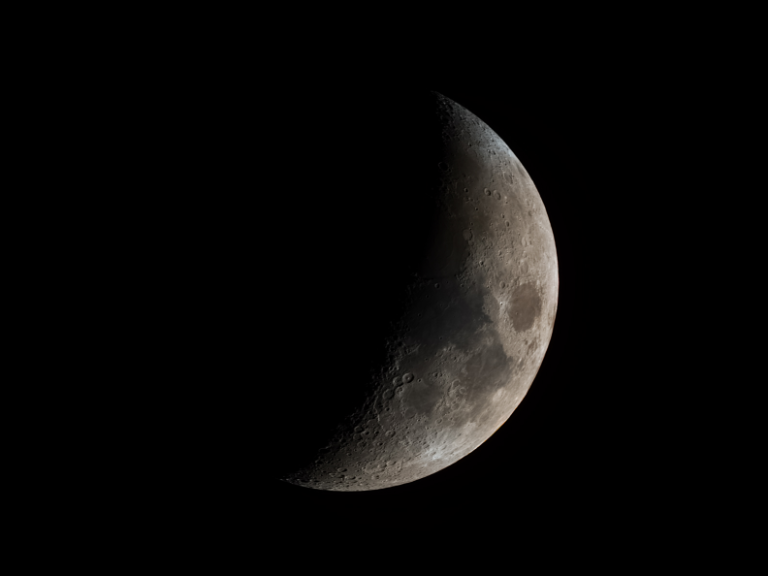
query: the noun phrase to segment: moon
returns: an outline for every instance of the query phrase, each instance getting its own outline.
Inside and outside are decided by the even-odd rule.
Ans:
[[[343,252],[329,251],[328,259],[344,260],[347,248],[358,247],[376,267],[355,269],[352,257],[347,262],[358,289],[353,290],[357,312],[348,316],[346,341],[319,359],[321,377],[308,374],[291,386],[292,403],[305,402],[301,411],[285,410],[293,415],[285,426],[290,441],[275,439],[283,456],[273,469],[277,478],[294,485],[326,491],[366,491],[398,486],[432,475],[470,454],[504,424],[525,397],[541,365],[552,335],[558,300],[558,264],[553,232],[544,204],[528,172],[503,140],[475,114],[443,95],[433,92],[419,96],[418,105],[402,104],[415,128],[405,127],[390,139],[400,141],[407,150],[394,160],[383,147],[369,157],[366,167],[386,173],[402,171],[407,177],[385,176],[389,192],[369,193],[356,216],[329,228],[331,243]],[[344,280],[333,289],[344,292],[352,280]],[[365,126],[360,126],[354,137],[365,138]],[[323,324],[339,323],[330,312]],[[339,299],[333,304],[318,302],[317,306],[342,306]],[[322,329],[312,338],[322,341]],[[369,130],[388,130],[383,124]]]

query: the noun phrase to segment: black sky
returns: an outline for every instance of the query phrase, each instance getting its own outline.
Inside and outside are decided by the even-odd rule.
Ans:
[[[764,177],[742,186],[734,180],[750,166],[762,170],[760,108],[745,105],[759,97],[756,35],[744,25],[762,20],[743,10],[729,23],[717,9],[706,23],[694,9],[672,19],[669,8],[627,6],[627,13],[573,5],[570,13],[547,6],[545,17],[533,22],[514,4],[475,16],[460,7],[434,9],[455,16],[453,26],[432,26],[438,37],[417,55],[391,26],[372,51],[345,35],[350,27],[363,37],[379,19],[330,15],[344,34],[291,5],[289,16],[232,17],[217,31],[184,23],[184,9],[160,26],[158,47],[132,25],[113,51],[62,24],[64,46],[81,39],[84,56],[45,46],[43,61],[62,59],[60,75],[46,80],[40,107],[67,121],[50,136],[29,127],[31,137],[75,156],[62,171],[38,159],[35,171],[54,174],[54,185],[44,189],[87,223],[62,215],[63,238],[82,234],[84,247],[62,250],[65,266],[85,254],[86,271],[45,280],[46,300],[71,283],[78,295],[59,304],[72,316],[52,333],[76,348],[76,370],[40,353],[37,363],[55,366],[49,385],[78,409],[62,405],[42,444],[62,447],[29,496],[10,492],[36,530],[76,537],[66,550],[103,551],[94,535],[125,548],[109,557],[115,564],[155,549],[194,563],[210,544],[219,566],[235,551],[264,574],[297,572],[298,563],[318,572],[370,573],[380,567],[410,575],[414,556],[431,563],[469,557],[473,573],[518,569],[517,557],[535,540],[539,567],[554,557],[589,568],[626,542],[631,549],[612,572],[676,547],[694,528],[707,532],[712,542],[696,541],[681,561],[709,558],[729,531],[761,520],[756,505],[764,490],[737,503],[745,485],[741,462],[759,463],[763,448],[737,450],[762,434],[740,427],[751,390],[761,388],[764,370],[734,374],[760,342],[751,335],[755,305],[749,299],[763,255],[737,260],[756,241],[739,241],[744,228],[759,236],[763,227],[743,225],[745,212],[758,214]],[[356,245],[330,245],[326,238],[343,239],[346,217],[340,190],[348,173],[374,173],[387,163],[374,156],[350,170],[343,150],[360,141],[327,131],[335,114],[349,106],[359,116],[354,128],[367,134],[383,115],[368,105],[370,91],[398,86],[439,91],[476,114],[508,144],[534,180],[551,222],[558,255],[560,287],[554,332],[541,368],[523,402],[501,428],[469,456],[432,476],[387,490],[335,494],[292,486],[274,479],[264,456],[295,423],[290,403],[275,404],[270,390],[330,385],[344,376],[344,364],[317,350],[354,337],[333,325],[334,310],[317,294],[355,289],[337,274],[354,270]],[[717,508],[749,513],[749,521],[720,521]],[[39,515],[30,505],[53,494],[57,505]],[[111,37],[114,22],[100,17],[91,27]],[[95,324],[82,319],[78,298],[95,311]],[[33,537],[36,555],[61,557]],[[589,563],[561,550],[570,541]],[[390,11],[410,25],[414,10]],[[316,216],[328,208],[341,210],[329,222]],[[28,450],[30,461],[47,461],[44,453]],[[715,379],[709,371],[719,363],[729,365]],[[30,74],[46,78],[46,69],[31,65]],[[314,29],[309,40],[296,24]],[[23,384],[37,395],[40,383]],[[734,328],[746,318],[750,331]],[[76,331],[90,333],[82,345]]]
[[[439,530],[444,526],[471,526],[502,517],[507,526],[522,528],[532,519],[573,517],[627,518],[669,489],[665,474],[674,454],[658,431],[665,414],[664,391],[668,377],[659,354],[674,336],[668,327],[656,330],[660,283],[669,261],[654,257],[668,221],[653,206],[664,202],[667,148],[649,146],[660,134],[652,95],[646,88],[610,75],[592,77],[565,67],[502,76],[491,82],[477,81],[462,74],[426,76],[411,84],[440,92],[469,109],[500,135],[527,168],[542,198],[555,233],[560,279],[558,309],[553,336],[539,372],[522,404],[496,433],[469,456],[432,476],[398,487],[363,493],[331,493],[296,487],[270,478],[260,458],[274,436],[291,427],[291,406],[272,406],[257,389],[288,385],[308,371],[319,386],[343,376],[343,366],[331,363],[306,366],[314,343],[340,337],[331,324],[307,325],[302,307],[321,310],[325,302],[312,300],[312,283],[335,284],[324,263],[345,266],[319,239],[292,232],[292,226],[321,226],[296,200],[307,186],[330,199],[343,172],[343,161],[326,164],[310,158],[312,146],[323,147],[323,139],[301,130],[283,131],[279,112],[306,124],[323,113],[312,90],[321,92],[328,103],[336,90],[365,111],[365,90],[345,92],[356,83],[348,77],[340,86],[320,72],[305,82],[299,74],[285,85],[274,79],[213,83],[210,111],[202,117],[227,127],[227,141],[192,134],[218,155],[207,171],[217,191],[224,184],[247,190],[248,204],[209,203],[210,194],[188,211],[210,223],[211,232],[187,223],[197,244],[193,270],[212,242],[241,247],[223,258],[212,250],[195,297],[168,295],[186,329],[180,362],[200,386],[173,385],[182,401],[167,448],[156,448],[158,462],[169,474],[151,494],[173,514],[192,523],[211,517],[236,525],[267,527],[270,542],[285,542],[301,525],[329,531],[355,531],[358,522],[375,522],[379,530],[409,531],[411,519],[425,530]],[[257,387],[251,398],[227,397],[219,382],[253,382]],[[199,94],[189,114],[208,104]],[[188,194],[179,205],[190,206],[198,197]],[[195,127],[185,112],[178,124]],[[204,355],[214,359],[199,369],[198,362]],[[232,295],[229,285],[249,286]],[[369,116],[361,115],[360,130],[365,130]],[[171,98],[168,108],[180,110]],[[209,131],[218,137],[218,124]]]

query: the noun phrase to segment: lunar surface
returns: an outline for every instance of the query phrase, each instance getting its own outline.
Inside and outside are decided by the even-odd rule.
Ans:
[[[402,169],[402,176],[381,176],[387,181],[375,190],[356,185],[361,203],[356,213],[328,227],[330,248],[323,254],[331,271],[316,270],[321,290],[350,294],[351,304],[340,295],[335,302],[302,296],[301,305],[328,309],[345,305],[356,307],[343,321],[333,311],[307,331],[294,334],[297,346],[320,346],[331,337],[323,327],[346,335],[332,352],[322,352],[303,373],[300,360],[285,372],[303,374],[280,384],[291,391],[284,401],[304,404],[298,411],[286,409],[284,430],[275,433],[279,457],[273,467],[277,477],[294,485],[329,491],[367,491],[402,485],[435,473],[473,452],[504,424],[525,397],[541,365],[553,331],[558,297],[558,266],[553,231],[535,184],[513,152],[488,125],[459,104],[435,92],[425,95],[410,110],[409,124],[426,115],[417,129],[393,128],[390,139],[411,147],[399,156],[374,151],[360,171],[373,170],[386,175]],[[349,140],[363,142],[367,134],[388,129],[384,122],[374,125],[361,121],[358,128],[349,125]],[[355,248],[367,254],[358,260],[350,256]],[[337,281],[341,269],[348,276]]]

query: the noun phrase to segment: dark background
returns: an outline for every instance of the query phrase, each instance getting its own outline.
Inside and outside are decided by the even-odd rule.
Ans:
[[[761,167],[754,111],[743,106],[758,93],[751,34],[741,34],[751,15],[739,12],[737,22],[702,22],[649,8],[632,31],[637,15],[584,14],[592,26],[583,26],[562,12],[538,21],[552,33],[539,35],[522,14],[500,19],[501,35],[484,28],[491,15],[447,28],[428,54],[410,52],[393,33],[371,51],[317,26],[322,37],[297,47],[293,18],[284,19],[276,41],[262,34],[274,21],[245,19],[246,32],[215,37],[206,27],[190,27],[184,40],[168,32],[185,27],[160,23],[155,43],[134,29],[110,43],[84,38],[75,53],[45,48],[42,68],[28,68],[45,82],[33,105],[45,128],[29,135],[60,159],[34,168],[55,178],[49,206],[62,229],[45,247],[64,267],[45,284],[45,300],[67,315],[47,336],[66,343],[61,363],[42,354],[34,363],[53,364],[53,430],[43,440],[56,459],[29,450],[29,460],[48,462],[35,496],[22,502],[54,500],[55,532],[71,535],[79,522],[104,539],[128,545],[115,562],[149,545],[163,551],[173,542],[202,542],[180,554],[191,559],[214,538],[254,553],[255,564],[274,555],[283,569],[299,559],[317,568],[361,572],[386,561],[404,570],[409,554],[452,559],[455,551],[513,561],[525,534],[544,545],[543,559],[559,556],[561,541],[575,539],[593,560],[623,540],[632,540],[631,561],[677,545],[700,521],[716,542],[737,523],[717,523],[716,513],[731,509],[744,484],[736,448],[751,434],[740,426],[750,388],[759,388],[761,371],[736,376],[750,334],[733,329],[736,320],[752,317],[747,297],[760,266],[739,264],[743,213],[758,205],[760,179],[742,186],[734,181],[749,165]],[[319,285],[342,300],[347,286],[334,272],[342,271],[357,249],[333,250],[322,239],[341,236],[345,215],[319,220],[299,201],[307,190],[333,198],[350,166],[327,142],[358,144],[341,133],[328,138],[326,120],[348,108],[360,133],[375,133],[380,110],[368,105],[368,94],[395,86],[437,90],[475,113],[505,140],[531,174],[550,217],[558,253],[560,280],[558,313],[549,350],[527,396],[506,424],[470,456],[436,474],[405,486],[365,493],[326,493],[274,481],[263,456],[295,422],[290,403],[271,404],[269,389],[288,389],[304,373],[321,385],[343,378],[343,365],[315,362],[317,342],[329,346],[351,336],[312,318],[332,316],[332,308],[310,288]],[[710,550],[697,543],[694,554],[708,562]],[[481,38],[461,38],[463,27],[476,29]],[[47,528],[48,522],[31,513],[28,520]],[[722,364],[724,376],[716,379],[709,372]],[[99,33],[112,37],[114,29],[105,23]],[[742,459],[758,463],[757,450]],[[495,532],[502,546],[486,542]]]
[[[243,538],[257,528],[268,534],[264,545],[283,545],[311,525],[312,538],[331,541],[341,534],[354,536],[362,526],[393,535],[435,534],[503,522],[507,531],[545,529],[550,517],[577,525],[585,520],[623,525],[662,508],[668,518],[685,509],[693,493],[678,471],[691,456],[684,409],[670,407],[686,381],[679,343],[690,302],[678,280],[685,271],[672,207],[688,196],[684,155],[676,147],[687,127],[676,95],[660,96],[661,79],[566,61],[554,66],[536,66],[490,77],[479,64],[449,74],[429,73],[388,77],[309,65],[286,76],[261,70],[245,75],[239,65],[160,69],[153,83],[139,85],[128,121],[149,145],[132,150],[128,164],[160,166],[157,173],[133,172],[137,221],[147,228],[139,277],[125,276],[138,284],[126,313],[144,335],[135,341],[136,385],[127,384],[145,424],[132,424],[126,440],[130,456],[117,475],[128,487],[125,504],[144,507],[177,526],[219,525]],[[296,487],[275,479],[266,454],[280,450],[281,436],[301,427],[290,399],[306,386],[333,386],[345,378],[344,347],[359,336],[337,323],[335,309],[347,302],[376,306],[353,280],[360,261],[369,273],[378,271],[348,229],[365,232],[370,219],[393,234],[402,234],[403,222],[397,215],[349,211],[345,203],[366,186],[366,177],[391,182],[390,155],[382,142],[371,156],[359,144],[397,120],[375,91],[413,91],[436,90],[469,109],[501,136],[525,166],[541,195],[555,233],[560,279],[558,310],[551,343],[531,390],[506,424],[474,452],[441,472],[404,486],[362,493],[331,493]],[[146,357],[159,360],[149,369]]]
[[[369,217],[344,208],[344,194],[366,189],[365,178],[388,165],[386,150],[369,156],[358,150],[345,159],[344,147],[359,147],[357,139],[333,131],[340,122],[350,133],[382,130],[392,118],[367,102],[372,90],[392,90],[392,84],[330,75],[254,84],[218,81],[198,90],[190,108],[204,129],[189,134],[191,156],[179,154],[180,170],[192,170],[188,188],[168,210],[190,215],[188,221],[176,220],[174,256],[157,262],[162,271],[173,261],[165,310],[172,333],[182,335],[171,347],[182,369],[162,389],[157,416],[167,427],[153,451],[162,489],[149,488],[153,497],[184,518],[228,517],[234,524],[255,517],[276,534],[318,520],[322,530],[353,530],[357,518],[376,516],[380,527],[403,531],[409,517],[436,531],[444,524],[485,522],[501,516],[513,526],[549,516],[617,518],[635,514],[670,491],[667,467],[678,456],[660,432],[669,364],[661,360],[672,326],[657,331],[660,313],[658,291],[675,292],[657,281],[666,263],[655,256],[665,216],[649,208],[663,191],[664,161],[648,144],[655,138],[654,107],[638,106],[643,94],[623,91],[619,79],[598,81],[568,76],[564,71],[538,70],[521,83],[515,78],[484,84],[451,76],[393,80],[397,90],[431,89],[443,93],[476,114],[501,136],[529,171],[547,209],[557,245],[560,280],[558,311],[551,343],[530,392],[506,424],[475,452],[439,473],[401,487],[362,493],[330,493],[292,486],[274,479],[264,454],[281,449],[280,436],[302,425],[290,399],[305,386],[333,386],[344,374],[344,345],[359,335],[338,326],[336,309],[348,302],[369,306],[353,278],[358,259],[376,271],[355,238],[344,233],[351,226],[362,232]],[[403,223],[393,214],[391,223],[379,214],[377,223],[397,235]],[[178,115],[179,106],[170,97],[167,109]],[[177,124],[190,127],[182,113]]]
[[[761,351],[751,294],[760,291],[760,257],[749,254],[764,227],[744,222],[758,209],[765,178],[738,181],[750,168],[764,165],[760,143],[757,49],[749,12],[703,14],[632,7],[624,14],[575,6],[570,13],[548,7],[545,19],[529,19],[514,4],[506,15],[449,9],[457,21],[450,27],[432,26],[438,37],[423,51],[412,50],[394,27],[372,48],[302,14],[241,18],[244,30],[235,32],[231,24],[186,26],[178,13],[167,22],[145,13],[121,35],[107,18],[91,27],[98,40],[56,22],[66,39],[41,48],[40,67],[16,59],[41,86],[13,86],[32,95],[30,113],[9,109],[46,157],[33,157],[29,174],[53,178],[28,198],[52,214],[43,252],[56,262],[31,308],[53,309],[51,317],[28,325],[60,350],[58,357],[39,351],[30,366],[51,366],[54,376],[23,386],[52,406],[42,433],[43,452],[27,450],[30,463],[44,462],[31,498],[18,498],[34,527],[74,537],[88,553],[99,548],[90,536],[125,547],[110,559],[118,563],[150,547],[192,561],[213,542],[252,554],[252,563],[290,572],[295,562],[319,571],[365,572],[384,563],[405,572],[413,555],[430,561],[465,556],[506,569],[536,540],[536,560],[575,559],[562,545],[571,541],[592,564],[626,545],[621,566],[670,550],[707,561],[731,530],[754,523],[758,498],[745,489],[757,472],[760,416],[745,416],[764,371],[744,366]],[[268,457],[301,424],[294,409],[305,386],[333,386],[346,377],[345,346],[358,337],[334,317],[340,303],[367,300],[353,280],[361,261],[373,278],[376,261],[359,257],[361,243],[345,238],[349,226],[363,232],[369,221],[344,209],[349,195],[380,177],[395,179],[385,141],[372,156],[360,144],[397,118],[377,93],[400,88],[437,90],[475,113],[506,141],[532,176],[552,222],[559,263],[559,305],[551,344],[529,393],[507,423],[476,451],[443,471],[405,486],[365,493],[327,493],[275,481]],[[377,18],[350,26],[363,37]],[[390,225],[394,235],[406,229],[397,216]],[[29,267],[46,269],[45,260],[30,259]],[[302,18],[315,35],[305,36],[298,23]],[[410,24],[410,11],[395,15]],[[31,512],[42,501],[44,516]]]

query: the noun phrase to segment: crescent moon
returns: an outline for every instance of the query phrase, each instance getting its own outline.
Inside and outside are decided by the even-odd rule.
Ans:
[[[376,490],[412,482],[446,468],[474,451],[508,420],[528,392],[543,360],[553,332],[558,300],[558,266],[554,235],[544,204],[529,174],[507,144],[476,115],[450,99],[433,91],[430,97],[439,151],[436,156],[425,155],[424,162],[434,162],[433,187],[413,194],[429,194],[434,218],[417,268],[405,287],[406,303],[383,344],[385,358],[375,367],[358,403],[300,466],[279,472],[282,480],[295,485],[330,491],[357,491]]]

